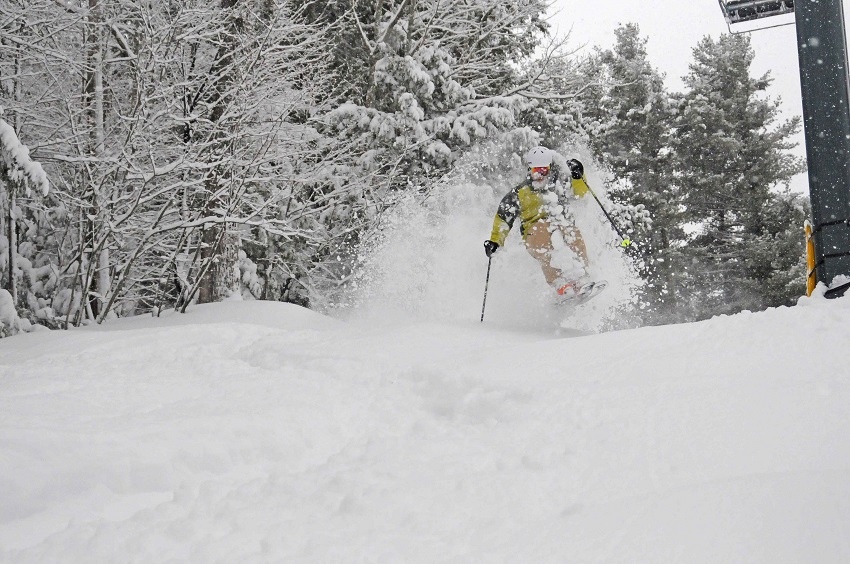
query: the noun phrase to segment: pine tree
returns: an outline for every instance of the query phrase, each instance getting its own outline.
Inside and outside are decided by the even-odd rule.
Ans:
[[[0,107],[0,196],[4,196],[2,204],[6,208],[5,227],[5,245],[0,245],[0,250],[5,257],[0,272],[5,268],[7,276],[5,281],[11,303],[15,306],[18,300],[18,279],[25,276],[31,280],[38,278],[31,273],[31,264],[28,272],[23,272],[22,264],[30,262],[25,257],[19,256],[17,218],[20,211],[17,207],[17,194],[29,197],[33,186],[45,197],[49,190],[49,181],[40,163],[30,159],[29,149],[20,142],[14,128],[2,118],[3,111]]]
[[[673,181],[670,137],[672,130],[673,108],[661,73],[650,65],[646,49],[647,40],[641,37],[637,24],[625,24],[615,30],[616,43],[613,48],[598,53],[599,67],[604,73],[607,85],[597,105],[591,108],[590,137],[592,146],[603,162],[610,166],[614,180],[611,191],[613,200],[647,211],[652,221],[651,228],[635,234],[640,274],[646,283],[639,298],[642,302],[644,322],[663,321],[663,312],[675,308],[674,277],[679,265],[676,243],[682,239],[679,204],[680,196]]]
[[[66,211],[56,200],[56,179],[50,151],[68,138],[62,125],[67,121],[56,109],[61,104],[67,105],[68,84],[60,82],[66,75],[63,69],[72,68],[79,64],[74,54],[57,47],[68,34],[56,26],[62,12],[58,8],[39,2],[13,0],[0,3],[0,110],[15,136],[25,141],[31,158],[42,163],[51,179],[51,192],[44,196],[11,182],[0,188],[0,254],[3,258],[0,267],[6,285],[23,316],[49,324],[49,311],[56,293],[62,290],[60,278],[68,274],[61,271],[63,264],[59,250],[64,242],[64,237],[53,230],[53,222],[63,217]],[[72,87],[78,95],[80,80]],[[52,132],[52,139],[47,139],[46,131]]]
[[[678,113],[673,144],[678,184],[682,192],[686,220],[691,226],[686,253],[691,263],[681,272],[677,290],[686,294],[687,308],[683,313],[687,319],[701,318],[720,313],[732,313],[745,309],[756,310],[779,303],[785,303],[802,294],[804,278],[799,277],[799,284],[791,285],[786,274],[802,261],[802,208],[794,198],[778,190],[789,185],[791,177],[805,169],[801,159],[787,152],[794,146],[790,139],[800,128],[799,117],[779,123],[779,103],[764,95],[771,81],[769,74],[754,78],[749,73],[754,54],[747,35],[723,35],[717,42],[706,36],[694,50],[694,60],[684,81],[689,90],[678,98]]]
[[[328,116],[328,124],[337,134],[356,142],[361,154],[357,164],[372,175],[372,190],[420,188],[444,174],[461,153],[474,143],[515,125],[515,106],[521,98],[511,89],[521,82],[514,65],[531,55],[548,28],[542,19],[546,7],[542,0],[499,2],[473,1],[446,5],[434,0],[397,0],[368,3],[337,1],[319,10],[314,8],[316,20],[339,26],[334,66],[339,80],[338,105]]]

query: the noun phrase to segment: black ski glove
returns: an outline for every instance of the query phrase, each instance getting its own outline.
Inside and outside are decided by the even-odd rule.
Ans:
[[[484,242],[485,254],[489,258],[496,252],[500,245],[494,241],[488,240]]]
[[[571,172],[572,179],[582,179],[584,172],[584,168],[581,162],[575,159],[570,159],[567,164]]]

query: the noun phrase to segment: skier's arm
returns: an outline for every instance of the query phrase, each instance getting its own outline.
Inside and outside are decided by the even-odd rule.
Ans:
[[[519,212],[519,202],[516,190],[512,190],[508,194],[504,196],[500,203],[494,218],[492,231],[490,240],[502,247],[508,235]]]

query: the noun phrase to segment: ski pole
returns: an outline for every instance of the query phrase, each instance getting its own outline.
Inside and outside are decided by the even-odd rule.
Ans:
[[[619,229],[611,216],[586,180],[586,179],[583,175],[582,179],[595,200],[612,226],[615,231],[621,239],[621,246],[625,248],[631,246],[632,242],[628,237],[624,236],[620,229]]]
[[[492,264],[492,255],[488,259],[488,266],[485,284],[483,306],[482,304],[481,322],[483,323],[487,297],[489,281],[491,264]]]

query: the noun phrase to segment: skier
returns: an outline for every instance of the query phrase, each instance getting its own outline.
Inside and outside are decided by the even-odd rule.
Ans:
[[[530,150],[526,156],[528,171],[526,178],[503,197],[495,215],[490,239],[483,242],[488,259],[503,245],[517,217],[521,220],[521,234],[528,251],[540,264],[546,281],[562,299],[569,301],[582,301],[592,296],[595,283],[591,281],[587,273],[588,259],[586,247],[580,231],[566,213],[567,205],[566,191],[559,179],[559,170],[554,160],[555,152],[541,145]],[[589,189],[583,178],[584,169],[580,161],[572,159],[567,162],[570,173],[570,188],[575,197],[583,197]]]

